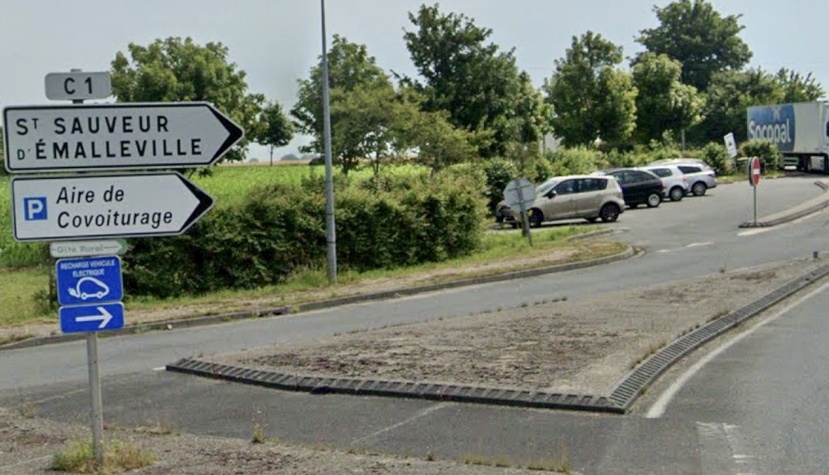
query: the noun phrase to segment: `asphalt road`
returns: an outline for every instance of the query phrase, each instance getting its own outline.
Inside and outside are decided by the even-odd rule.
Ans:
[[[643,256],[605,266],[392,300],[348,306],[294,316],[260,319],[199,328],[102,339],[99,345],[106,421],[115,425],[161,424],[190,432],[248,438],[251,433],[253,411],[263,413],[268,433],[286,441],[313,442],[342,447],[354,446],[419,456],[432,452],[437,456],[456,459],[464,453],[524,460],[543,458],[567,449],[573,468],[581,473],[738,473],[718,470],[734,461],[734,453],[715,451],[731,436],[727,427],[699,425],[729,422],[727,417],[703,417],[671,404],[668,417],[650,420],[637,415],[621,417],[376,398],[295,394],[205,380],[153,370],[184,356],[240,350],[281,341],[311,340],[353,330],[471,313],[562,296],[572,298],[593,293],[630,288],[758,264],[826,249],[825,233],[829,215],[822,213],[776,229],[740,231],[736,224],[751,218],[750,188],[742,183],[712,189],[709,196],[662,204],[659,208],[628,211],[614,226],[629,229],[618,237],[648,250]],[[0,352],[0,405],[14,406],[26,400],[37,405],[39,415],[86,423],[88,402],[84,343],[79,342]],[[758,203],[771,214],[818,195],[822,191],[812,184],[815,177],[763,181]],[[730,391],[720,375],[718,384],[724,394]],[[685,392],[681,392],[674,405],[683,404]],[[779,351],[786,352],[786,341],[779,342]],[[760,402],[754,410],[769,411]],[[793,412],[809,407],[791,407]]]

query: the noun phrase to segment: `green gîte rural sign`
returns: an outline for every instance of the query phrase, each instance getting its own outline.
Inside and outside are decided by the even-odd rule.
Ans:
[[[122,239],[116,239],[114,240],[76,241],[68,242],[56,242],[50,243],[50,252],[51,256],[56,258],[119,255],[124,254],[128,248],[126,241]]]

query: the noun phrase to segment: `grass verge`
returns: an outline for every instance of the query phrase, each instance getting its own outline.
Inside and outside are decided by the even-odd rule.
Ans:
[[[481,250],[473,255],[448,261],[403,268],[377,270],[361,273],[346,271],[339,273],[337,285],[329,285],[325,269],[312,269],[295,274],[283,284],[248,290],[226,290],[203,295],[162,300],[144,297],[126,297],[127,312],[160,313],[176,308],[174,319],[243,311],[259,308],[300,305],[308,302],[346,295],[355,295],[366,292],[365,286],[378,282],[395,281],[395,285],[410,287],[492,275],[602,257],[619,253],[627,247],[623,244],[592,239],[566,240],[570,237],[602,229],[601,226],[579,225],[562,225],[533,230],[533,247],[518,229],[486,233]],[[49,274],[54,271],[50,267],[0,270],[0,328],[11,328],[24,324],[49,322],[56,320],[54,312],[43,310],[43,305],[38,304],[49,284]],[[9,342],[23,337],[9,337]]]

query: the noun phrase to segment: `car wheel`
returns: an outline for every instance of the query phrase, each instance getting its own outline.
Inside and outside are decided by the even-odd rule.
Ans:
[[[701,196],[705,195],[707,189],[707,185],[703,182],[698,182],[693,185],[692,190],[692,191],[695,196]]]
[[[659,206],[662,200],[661,193],[651,193],[647,198],[647,206],[651,208],[654,208]]]
[[[669,195],[671,201],[680,201],[684,197],[685,193],[682,187],[676,186],[670,190]]]
[[[616,205],[612,203],[608,203],[603,206],[600,210],[600,217],[603,222],[614,222],[617,220],[620,213],[620,208]]]
[[[544,220],[543,213],[538,209],[532,208],[529,213],[529,218],[528,216],[530,226],[536,228],[541,227],[541,225]]]

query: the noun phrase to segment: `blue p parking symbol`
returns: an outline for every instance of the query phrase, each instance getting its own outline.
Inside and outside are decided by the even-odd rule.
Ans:
[[[47,201],[46,197],[33,197],[29,198],[24,198],[24,217],[26,221],[47,220],[47,207],[46,205]]]

